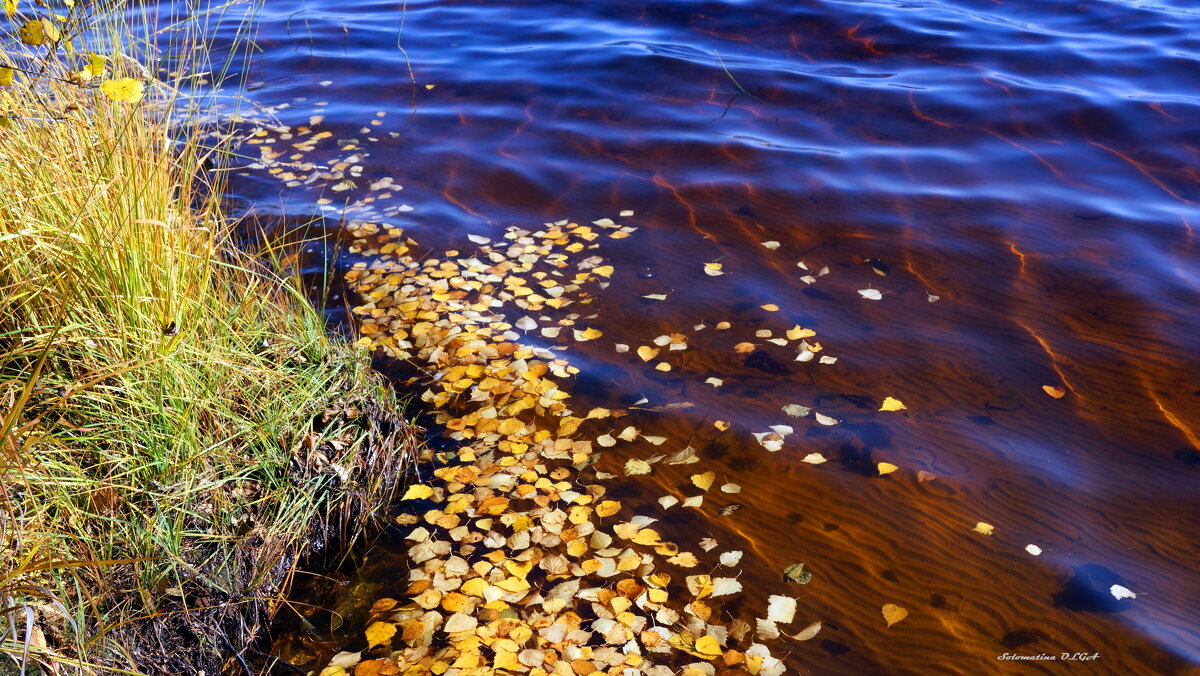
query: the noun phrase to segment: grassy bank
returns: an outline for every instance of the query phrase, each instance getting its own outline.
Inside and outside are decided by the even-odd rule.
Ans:
[[[63,20],[42,8],[21,6],[4,23],[0,89],[0,297],[0,544],[0,673],[21,662],[46,666],[48,672],[218,673],[224,667],[242,670],[237,657],[275,610],[300,559],[335,536],[351,539],[388,498],[415,438],[400,416],[394,395],[353,348],[327,338],[322,320],[290,281],[260,262],[285,251],[234,251],[219,198],[220,151],[204,144],[208,130],[179,117],[172,87],[154,82],[125,49],[131,35],[111,17],[84,17],[76,8]],[[99,19],[109,22],[85,42],[76,30]]]

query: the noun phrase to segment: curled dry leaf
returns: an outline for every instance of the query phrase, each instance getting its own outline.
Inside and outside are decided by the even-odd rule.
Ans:
[[[1049,385],[1045,385],[1041,388],[1052,398],[1059,399],[1065,396],[1066,390],[1061,387]]]
[[[814,622],[806,627],[798,633],[794,635],[791,635],[791,638],[798,641],[805,641],[810,640],[816,636],[821,630],[822,626],[821,622]]]

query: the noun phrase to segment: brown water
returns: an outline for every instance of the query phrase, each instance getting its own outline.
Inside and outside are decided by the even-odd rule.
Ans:
[[[282,123],[332,132],[304,157],[333,167],[310,186],[299,169],[291,187],[257,167],[240,174],[234,187],[262,211],[340,215],[401,226],[428,251],[470,248],[466,236],[567,218],[584,222],[633,209],[634,237],[604,243],[602,254],[617,270],[588,310],[604,337],[584,344],[561,340],[582,372],[571,389],[579,408],[690,403],[669,413],[634,412],[640,428],[698,447],[703,467],[744,488],[737,496],[711,491],[701,509],[658,508],[662,494],[687,495],[694,466],[658,466],[653,474],[609,481],[625,502],[664,519],[661,530],[682,544],[707,537],[744,552],[745,615],[761,615],[768,594],[799,594],[801,622],[824,621],[819,637],[786,645],[788,667],[801,673],[1197,673],[1200,669],[1199,539],[1200,399],[1197,242],[1197,42],[1188,31],[1199,17],[1185,5],[1018,3],[667,2],[605,7],[565,3],[370,3],[344,8],[288,1],[266,8],[254,94]],[[613,348],[676,332],[690,337],[665,374]],[[781,333],[795,324],[811,327],[833,364],[793,361],[797,350],[752,337],[759,328]],[[779,423],[796,427],[780,453],[768,453],[750,435]],[[620,445],[605,454],[599,468],[619,474],[626,459],[650,454],[643,446]],[[1095,661],[1013,662],[1006,655],[1097,653]],[[829,427],[782,413],[788,403],[811,407],[842,422]],[[801,560],[814,572],[811,584],[782,587],[781,570]],[[378,553],[377,582],[388,585],[403,560]],[[909,618],[887,629],[879,609],[887,602],[908,608]],[[885,395],[904,401],[904,412],[878,412]],[[797,262],[829,273],[806,284]],[[404,190],[365,188],[387,175]],[[1112,584],[1127,586],[1138,598],[1115,600]],[[716,261],[726,275],[707,277],[703,263]],[[990,537],[971,531],[980,520],[996,527]],[[811,452],[830,459],[820,466],[799,462]],[[856,293],[870,287],[883,293],[877,302]],[[748,355],[733,350],[743,340],[757,343]],[[878,461],[901,468],[879,477]]]

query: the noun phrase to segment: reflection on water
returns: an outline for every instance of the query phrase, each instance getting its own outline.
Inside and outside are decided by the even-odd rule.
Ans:
[[[589,406],[628,407],[640,398],[695,406],[645,417],[644,433],[690,442],[720,481],[743,485],[741,494],[715,496],[697,510],[663,510],[661,529],[681,544],[710,537],[743,551],[748,608],[772,592],[785,565],[804,560],[815,575],[800,598],[801,616],[826,623],[817,639],[790,644],[787,665],[811,673],[979,673],[1003,669],[1056,672],[1061,666],[995,661],[1002,654],[1100,653],[1094,673],[1181,673],[1200,663],[1200,587],[1194,572],[1200,467],[1200,376],[1197,372],[1197,264],[1200,44],[1192,29],[1200,15],[1187,3],[692,2],[574,3],[365,2],[351,7],[282,1],[264,9],[253,94],[289,131],[268,133],[276,159],[324,166],[246,169],[235,188],[261,210],[340,217],[347,199],[360,205],[347,216],[399,226],[431,253],[469,247],[468,235],[495,237],[506,227],[637,211],[637,237],[607,243],[605,255],[619,270],[590,307],[604,340],[571,345],[572,362],[582,370],[572,392]],[[668,467],[609,483],[617,498],[642,513],[662,511],[656,499],[689,486],[688,467]],[[658,371],[615,350],[675,332],[690,336],[672,371]],[[749,334],[812,326],[833,364],[793,361],[796,354]],[[780,423],[795,427],[779,453],[769,453],[749,435]],[[813,408],[842,422],[829,427],[782,413],[789,403]],[[598,469],[618,474],[637,449],[617,446],[603,456]],[[906,620],[887,628],[879,609],[887,602],[909,609]],[[885,395],[904,401],[905,411],[879,412]],[[1139,595],[1118,601],[1108,590],[1116,583]],[[738,332],[699,331],[726,320]],[[980,521],[996,526],[991,537],[971,531]],[[813,452],[829,460],[816,466],[800,460]],[[721,263],[721,277],[703,274],[710,262]],[[879,461],[901,469],[880,477]]]

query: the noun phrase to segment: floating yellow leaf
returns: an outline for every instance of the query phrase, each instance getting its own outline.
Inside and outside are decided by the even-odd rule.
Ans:
[[[899,400],[893,397],[889,396],[883,400],[880,410],[878,411],[896,411],[906,409],[906,406]]]
[[[432,496],[434,491],[430,486],[419,484],[415,484],[408,487],[408,488],[400,500],[409,500],[426,499]]]
[[[601,517],[606,517],[611,516],[619,512],[621,506],[620,502],[611,500],[605,500],[596,505],[595,513]]]
[[[897,471],[899,467],[891,463],[884,462],[880,462],[877,466],[878,471],[880,475],[885,475]]]
[[[656,545],[660,542],[661,538],[658,532],[652,529],[647,528],[641,530],[633,537],[632,541],[637,544],[652,546]]]
[[[660,351],[658,348],[647,346],[640,346],[637,350],[637,354],[644,361],[649,361],[658,355]]]
[[[722,270],[723,264],[714,262],[704,263],[704,271],[706,275],[713,276],[719,276],[725,273]]]
[[[714,422],[714,427],[721,431],[725,431],[729,429],[731,425],[726,421],[718,420]]]
[[[119,78],[105,81],[101,83],[100,88],[103,93],[109,98],[113,100],[134,103],[141,100],[144,96],[145,91],[143,83],[137,80],[130,78]]]
[[[765,304],[761,306],[764,310],[772,312],[778,311],[779,307],[775,304]]]
[[[715,480],[715,472],[710,471],[702,474],[695,474],[690,477],[692,484],[704,491],[706,491],[711,487]]]
[[[983,522],[978,522],[972,530],[981,534],[986,535],[992,535],[994,531],[994,526],[990,524]]]
[[[388,643],[397,631],[396,626],[388,622],[374,622],[366,629],[365,634],[370,648],[371,647]]]
[[[613,265],[604,265],[595,268],[591,271],[597,274],[606,277],[611,277],[614,270]]]
[[[1050,385],[1044,385],[1042,388],[1048,395],[1056,399],[1064,397],[1067,391],[1064,388]]]
[[[576,340],[581,342],[595,339],[603,335],[602,331],[592,328],[588,328],[581,331],[576,329],[574,332],[574,336]]]
[[[910,614],[906,609],[895,604],[888,603],[882,606],[882,614],[889,628],[895,624],[905,619]]]

